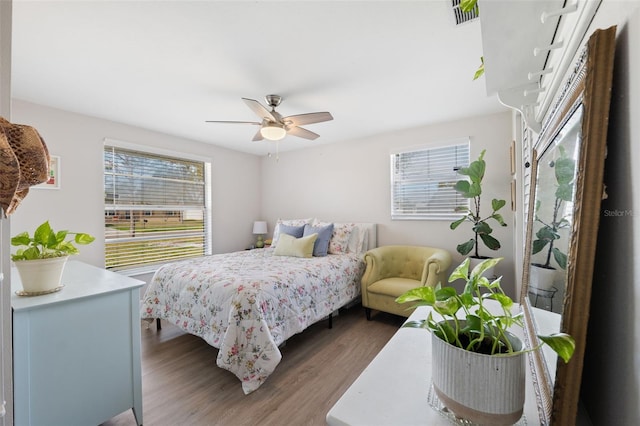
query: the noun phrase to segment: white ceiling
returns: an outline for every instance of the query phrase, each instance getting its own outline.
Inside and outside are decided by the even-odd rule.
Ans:
[[[275,142],[251,142],[256,126],[204,123],[208,120],[256,121],[256,117],[240,98],[253,98],[264,104],[264,95],[272,93],[284,96],[278,111],[283,115],[330,110],[335,120],[305,127],[321,135],[314,142],[288,136],[278,144],[281,151],[331,143],[504,110],[495,96],[487,96],[484,79],[471,81],[482,55],[479,19],[456,27],[449,0],[412,1],[172,1],[48,1],[13,0],[12,94],[14,98],[150,129],[165,133],[260,155],[273,151]]]

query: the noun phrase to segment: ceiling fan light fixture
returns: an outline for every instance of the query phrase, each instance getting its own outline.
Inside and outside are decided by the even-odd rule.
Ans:
[[[283,139],[286,135],[286,131],[284,128],[284,126],[278,123],[268,123],[261,128],[260,132],[264,139],[275,141]]]

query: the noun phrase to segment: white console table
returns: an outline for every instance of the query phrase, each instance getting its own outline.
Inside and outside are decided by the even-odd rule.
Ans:
[[[16,425],[53,425],[78,426],[97,425],[131,408],[138,425],[142,425],[142,408],[140,338],[139,291],[144,282],[77,261],[68,261],[61,281],[65,288],[56,293],[31,297],[17,296],[15,292],[23,289],[16,269],[12,271],[13,342],[14,356],[14,405]]]
[[[423,329],[401,328],[393,337],[330,410],[326,417],[328,425],[333,426],[358,425],[367,426],[452,425],[451,421],[429,405],[429,397],[431,378],[431,337],[429,332]],[[528,372],[524,414],[527,426],[540,425],[530,373]],[[430,307],[420,307],[411,315],[410,320],[417,320],[427,318]]]

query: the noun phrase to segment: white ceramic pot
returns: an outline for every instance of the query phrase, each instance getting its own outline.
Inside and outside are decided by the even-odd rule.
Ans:
[[[496,356],[480,354],[461,349],[444,341],[432,333],[432,377],[434,389],[441,403],[458,417],[480,425],[514,425],[522,416],[525,397],[525,382],[526,366],[524,353]],[[509,337],[516,348],[522,348],[522,342],[514,336]]]
[[[534,289],[551,290],[553,286],[555,280],[556,272],[556,268],[546,268],[539,266],[535,264],[531,264],[530,273],[530,279],[529,286]]]
[[[69,256],[55,258],[14,261],[20,277],[23,289],[26,293],[35,293],[52,291],[61,285],[61,279],[64,268]]]

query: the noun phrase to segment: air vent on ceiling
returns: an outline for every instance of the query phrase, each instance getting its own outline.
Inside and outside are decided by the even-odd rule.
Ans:
[[[452,4],[456,25],[459,25],[463,23],[471,21],[478,18],[478,8],[477,6],[469,12],[465,12],[460,9],[460,4],[461,0],[452,0]]]

